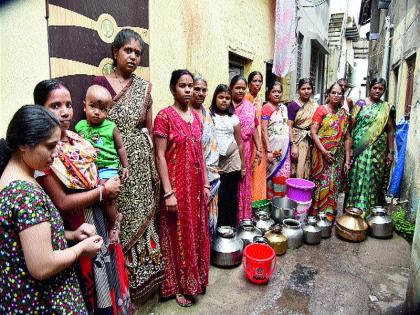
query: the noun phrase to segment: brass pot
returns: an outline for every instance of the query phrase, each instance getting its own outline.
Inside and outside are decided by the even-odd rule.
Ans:
[[[366,232],[368,228],[368,226],[362,217],[363,211],[357,208],[346,208],[345,213],[341,216],[337,217],[336,222],[336,233],[343,238],[351,241],[358,242],[363,241],[367,236]]]
[[[268,239],[268,244],[273,248],[276,253],[276,255],[284,255],[287,249],[287,237],[281,233],[282,228],[279,224],[275,224],[269,231],[265,233],[264,237]]]

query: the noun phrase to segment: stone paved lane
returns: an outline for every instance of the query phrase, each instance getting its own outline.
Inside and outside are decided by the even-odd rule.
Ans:
[[[285,255],[277,258],[277,269],[267,285],[255,285],[246,279],[242,266],[231,269],[210,268],[210,283],[206,295],[198,297],[196,304],[190,308],[180,308],[174,300],[158,303],[156,296],[138,310],[136,314],[256,314],[260,315],[285,314],[402,314],[409,272],[410,245],[395,233],[393,238],[386,240],[370,238],[361,243],[352,243],[340,240],[335,235],[316,246],[305,245],[295,250],[288,250]]]

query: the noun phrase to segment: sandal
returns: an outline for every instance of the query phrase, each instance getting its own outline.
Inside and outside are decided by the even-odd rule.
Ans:
[[[193,302],[182,294],[176,294],[175,298],[178,305],[182,307],[191,307],[193,304]]]

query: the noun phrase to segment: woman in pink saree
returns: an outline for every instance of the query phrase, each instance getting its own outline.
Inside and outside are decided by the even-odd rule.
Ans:
[[[252,103],[245,99],[245,93],[247,86],[247,81],[242,75],[235,75],[230,82],[230,90],[232,97],[233,104],[235,109],[235,113],[239,118],[241,129],[241,134],[243,142],[243,146],[245,166],[245,176],[243,176],[240,182],[238,192],[239,208],[237,222],[238,223],[243,219],[252,217],[252,192],[251,188],[252,184],[252,146],[254,141],[256,148],[256,158],[259,164],[261,161],[261,143],[257,133],[255,133],[256,127],[258,124],[255,114],[255,108]]]

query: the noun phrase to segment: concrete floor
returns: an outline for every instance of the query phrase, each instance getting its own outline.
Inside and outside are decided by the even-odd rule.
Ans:
[[[286,254],[277,258],[277,268],[267,285],[255,285],[246,279],[242,266],[231,269],[221,269],[212,266],[210,270],[210,282],[205,295],[198,297],[194,306],[189,308],[180,308],[174,300],[159,303],[156,294],[137,310],[136,314],[259,314],[263,315],[276,314],[403,314],[403,310],[409,271],[410,245],[402,238],[394,234],[393,238],[385,240],[370,238],[360,243],[350,243],[337,238],[333,233],[332,237],[315,246],[305,245],[295,250],[288,250]]]

